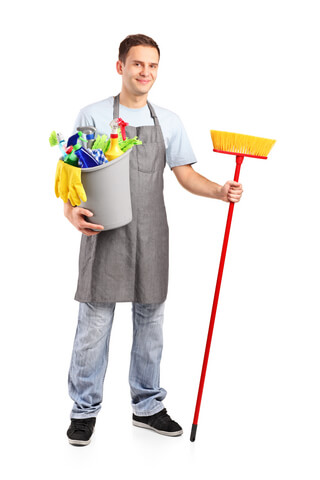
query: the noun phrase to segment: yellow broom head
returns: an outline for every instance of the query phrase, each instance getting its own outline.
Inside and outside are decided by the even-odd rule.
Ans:
[[[211,130],[211,136],[214,148],[214,150],[226,153],[241,154],[247,156],[267,158],[268,155],[276,140],[269,139],[241,134]]]

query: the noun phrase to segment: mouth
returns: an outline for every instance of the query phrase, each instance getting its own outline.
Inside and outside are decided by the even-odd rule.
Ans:
[[[136,79],[140,84],[145,85],[149,83],[150,83],[151,80]]]

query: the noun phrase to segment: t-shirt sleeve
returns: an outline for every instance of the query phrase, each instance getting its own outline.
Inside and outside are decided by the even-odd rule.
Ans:
[[[75,121],[73,130],[73,134],[77,133],[77,129],[78,127],[91,126],[95,126],[94,120],[93,117],[83,110],[80,110],[80,111],[77,116]]]
[[[170,134],[166,140],[167,145],[166,152],[166,157],[167,163],[171,169],[176,166],[180,166],[184,165],[193,164],[197,162],[196,158],[190,143],[188,136],[184,127],[180,119],[176,114],[172,119],[172,125],[170,129]]]

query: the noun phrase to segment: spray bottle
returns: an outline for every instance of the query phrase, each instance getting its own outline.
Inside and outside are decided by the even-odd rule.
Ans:
[[[110,138],[111,140],[110,145],[108,149],[105,153],[105,155],[108,161],[112,160],[118,157],[123,154],[123,151],[120,149],[118,141],[118,127],[120,127],[123,140],[126,140],[125,127],[129,124],[125,122],[120,118],[117,118],[112,120],[110,124],[111,128],[111,133]]]
[[[78,158],[78,157],[75,152],[82,147],[80,146],[82,145],[77,144],[73,146],[71,144],[70,146],[66,148],[66,157],[64,158],[64,162],[75,167],[79,167]]]
[[[49,138],[49,142],[51,146],[55,146],[58,145],[60,150],[62,154],[63,159],[65,159],[67,155],[65,151],[66,142],[62,134],[61,133],[57,133],[54,131],[52,131]]]
[[[63,158],[67,157],[66,156],[65,148],[66,144],[66,142],[62,134],[61,133],[57,133],[57,139],[60,151],[61,151]]]
[[[86,126],[82,127],[78,127],[77,130],[79,133],[80,131],[85,135],[85,139],[87,140],[87,148],[91,149],[94,142],[95,136],[96,128],[92,126]]]

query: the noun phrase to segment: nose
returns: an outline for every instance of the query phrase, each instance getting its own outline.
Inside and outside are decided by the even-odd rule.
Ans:
[[[141,75],[145,77],[148,77],[150,73],[150,69],[149,66],[145,65],[144,65],[141,70],[140,72],[140,76]]]

